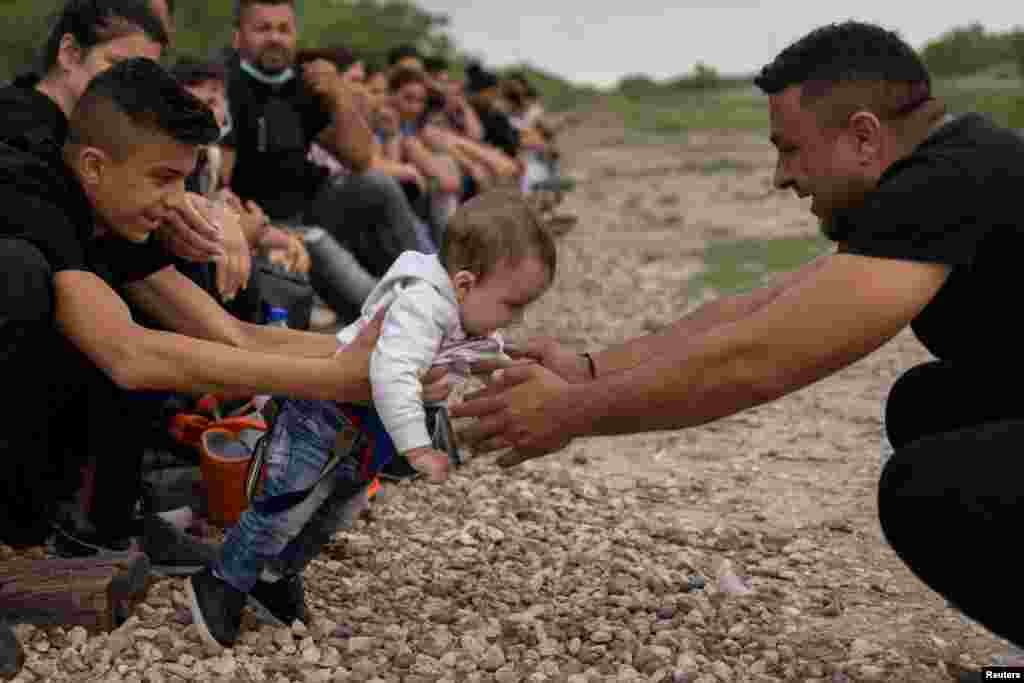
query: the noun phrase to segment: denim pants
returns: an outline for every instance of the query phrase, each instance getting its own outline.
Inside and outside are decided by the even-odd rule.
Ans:
[[[350,457],[343,457],[335,469],[299,505],[275,514],[262,514],[251,507],[241,514],[238,524],[229,530],[216,567],[217,573],[234,588],[249,593],[266,568],[286,578],[298,574],[318,555],[339,529],[350,527],[356,517],[367,505],[366,491],[370,482],[360,470],[359,453],[352,453]],[[266,478],[256,500],[307,489],[318,480],[335,444],[338,430],[350,424],[335,402],[284,399],[268,437]]]

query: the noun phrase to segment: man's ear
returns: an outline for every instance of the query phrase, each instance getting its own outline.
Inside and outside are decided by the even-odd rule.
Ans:
[[[857,153],[861,160],[867,162],[875,161],[882,154],[883,140],[883,132],[881,122],[875,114],[867,111],[858,111],[850,117],[848,127],[854,138]]]
[[[462,270],[456,273],[452,278],[453,287],[456,293],[456,297],[460,304],[464,303],[465,298],[472,289],[477,283],[477,276],[471,272]]]
[[[82,146],[76,148],[72,160],[82,184],[88,187],[94,187],[101,183],[110,161],[108,156],[104,151],[94,147]]]

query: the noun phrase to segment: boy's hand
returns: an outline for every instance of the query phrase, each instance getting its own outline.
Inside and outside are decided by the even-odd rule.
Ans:
[[[412,467],[421,473],[428,475],[431,482],[439,483],[447,480],[449,473],[449,458],[447,454],[429,447],[422,447],[406,451],[403,455]]]

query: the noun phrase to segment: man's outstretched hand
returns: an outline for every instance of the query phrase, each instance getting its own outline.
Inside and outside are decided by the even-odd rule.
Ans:
[[[560,450],[568,444],[573,435],[566,431],[557,414],[552,412],[553,400],[568,390],[568,383],[557,375],[536,363],[519,363],[496,371],[489,387],[467,397],[464,402],[451,407],[451,417],[478,417],[476,423],[460,431],[459,438],[477,452],[484,453],[509,448],[515,449],[500,457],[497,462],[504,468]]]

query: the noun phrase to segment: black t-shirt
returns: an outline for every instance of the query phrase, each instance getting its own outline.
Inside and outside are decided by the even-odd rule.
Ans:
[[[115,288],[127,283],[140,280],[173,263],[173,258],[152,238],[143,243],[132,243],[115,236],[94,240],[94,214],[89,201],[77,180],[63,163],[55,164],[5,143],[0,142],[0,220],[0,236],[23,239],[39,249],[55,273],[67,270],[80,270],[94,272]]]
[[[242,198],[256,201],[272,220],[285,220],[302,215],[328,176],[328,170],[307,159],[310,147],[317,135],[329,125],[331,118],[323,101],[308,89],[299,75],[278,87],[259,82],[240,68],[236,59],[232,66],[228,86],[228,97],[233,127],[224,144],[236,148],[237,158],[232,177],[232,190]]]
[[[850,254],[952,265],[951,277],[911,325],[916,336],[936,358],[974,365],[1003,362],[1019,353],[1019,336],[1010,333],[1013,313],[1017,308],[1020,262],[1024,249],[1024,213],[1017,197],[1024,185],[1024,138],[979,114],[965,114],[939,128],[908,157],[889,167],[863,205],[836,215],[837,239]]]
[[[50,161],[59,157],[68,132],[68,119],[53,100],[34,88],[39,82],[39,77],[29,74],[18,77],[10,84],[0,88],[0,141]]]
[[[476,109],[479,118],[484,132],[483,142],[498,148],[508,155],[514,157],[518,154],[520,147],[520,133],[511,122],[508,116],[502,112],[495,109],[482,107]]]

